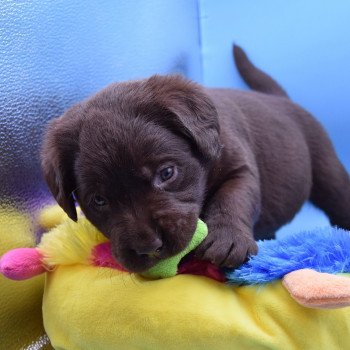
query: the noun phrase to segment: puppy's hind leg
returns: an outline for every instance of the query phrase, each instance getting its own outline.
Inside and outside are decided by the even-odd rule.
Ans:
[[[312,157],[313,161],[313,183],[310,200],[314,204],[325,212],[328,216],[332,225],[348,230],[350,230],[350,177],[346,170],[339,160],[329,139],[323,130],[317,130],[322,132],[316,136],[321,136],[317,145],[314,149]]]

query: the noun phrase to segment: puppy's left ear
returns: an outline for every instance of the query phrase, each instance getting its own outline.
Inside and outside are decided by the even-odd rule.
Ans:
[[[77,186],[74,174],[74,166],[79,147],[79,135],[82,123],[82,117],[81,106],[78,104],[67,111],[62,117],[51,120],[48,126],[44,139],[41,152],[41,163],[44,176],[50,190],[57,202],[73,221],[77,221],[77,215],[73,193]]]
[[[159,98],[157,102],[165,109],[169,111],[173,114],[173,120],[168,120],[176,130],[190,141],[205,161],[211,161],[217,159],[221,152],[222,146],[219,139],[220,130],[219,125],[217,111],[210,98],[200,86],[177,75],[175,76],[153,76],[148,80],[154,87],[157,92],[156,95]]]

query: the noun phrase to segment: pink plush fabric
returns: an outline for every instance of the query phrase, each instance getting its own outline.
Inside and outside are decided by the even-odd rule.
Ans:
[[[226,280],[224,275],[217,266],[214,265],[209,262],[200,260],[195,258],[191,258],[187,261],[180,263],[178,270],[178,274],[189,274],[205,276],[213,279],[220,282],[225,282]],[[92,252],[92,256],[91,261],[94,266],[107,267],[115,269],[122,271],[127,271],[117,262],[115,260],[112,255],[110,242],[106,242],[95,246]]]
[[[180,263],[178,270],[178,274],[188,274],[205,276],[213,279],[219,282],[225,282],[226,279],[222,271],[216,266],[207,261],[201,260],[194,258],[192,258],[187,261]]]
[[[111,251],[111,246],[110,242],[106,242],[95,246],[92,251],[92,254],[91,261],[93,265],[103,267],[107,267],[120,270],[122,271],[126,271],[113,257]]]
[[[44,267],[41,262],[42,257],[40,253],[37,249],[33,248],[19,248],[10,251],[3,255],[0,260],[0,273],[1,273],[8,278],[14,280],[23,280],[31,278],[42,273],[46,271]]]

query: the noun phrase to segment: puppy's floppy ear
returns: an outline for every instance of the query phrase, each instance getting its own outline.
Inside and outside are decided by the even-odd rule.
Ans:
[[[73,196],[73,192],[76,188],[76,183],[74,173],[74,164],[78,148],[79,133],[81,128],[82,120],[81,105],[76,105],[66,112],[62,117],[52,120],[49,124],[43,143],[41,151],[41,163],[44,176],[50,190],[59,204],[72,220],[77,221],[77,213]]]
[[[211,161],[219,157],[222,146],[219,139],[219,125],[217,111],[210,98],[200,86],[178,75],[168,76],[159,76],[155,75],[147,80],[157,101],[163,108],[171,112],[175,118],[171,123],[177,129],[176,131],[182,134],[193,143],[205,161]]]

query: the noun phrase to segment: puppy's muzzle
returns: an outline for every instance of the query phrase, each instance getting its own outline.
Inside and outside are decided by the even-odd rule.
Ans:
[[[136,254],[141,257],[159,257],[162,251],[163,245],[163,241],[159,238],[155,238],[154,240],[145,244],[136,245],[133,249]]]

